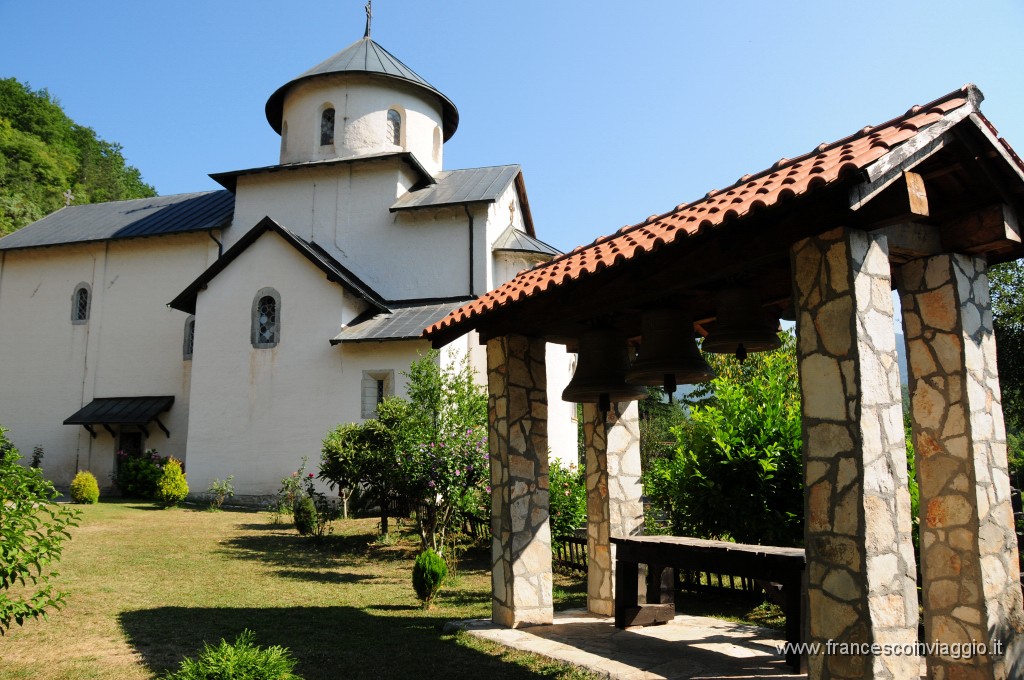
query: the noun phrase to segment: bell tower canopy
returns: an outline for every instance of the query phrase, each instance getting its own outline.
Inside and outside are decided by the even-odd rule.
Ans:
[[[374,41],[368,35],[298,76],[276,90],[269,98],[265,108],[268,121],[276,133],[281,134],[284,110],[284,101],[289,91],[298,84],[326,76],[349,73],[384,79],[391,79],[405,82],[426,91],[439,99],[442,111],[443,139],[448,142],[458,128],[459,116],[458,111],[452,101],[406,65]]]

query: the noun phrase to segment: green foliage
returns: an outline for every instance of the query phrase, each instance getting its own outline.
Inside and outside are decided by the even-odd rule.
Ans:
[[[730,356],[712,355],[708,358],[719,377],[693,393],[691,419],[673,429],[679,444],[671,459],[656,459],[645,477],[645,488],[654,508],[668,515],[674,533],[707,538],[729,539],[754,544],[799,545],[803,538],[803,478],[800,401],[793,334],[786,333],[782,348],[773,352],[752,354],[743,364]]]
[[[560,539],[573,536],[576,529],[585,526],[587,519],[586,496],[586,477],[584,468],[571,464],[564,468],[558,459],[552,459],[549,468],[549,520],[551,527],[552,540],[558,543]]]
[[[312,498],[302,493],[294,502],[292,509],[293,521],[296,529],[300,535],[307,536],[313,535],[318,521],[316,507]]]
[[[185,499],[189,492],[186,476],[182,468],[181,462],[172,457],[168,459],[163,468],[162,473],[157,485],[157,489],[155,498],[166,507],[174,506]]]
[[[676,439],[672,429],[683,424],[687,417],[686,409],[679,401],[669,402],[663,389],[659,387],[648,387],[648,397],[638,401],[640,434],[640,454],[643,469],[648,469],[656,458],[671,458],[676,447]]]
[[[441,551],[445,541],[445,533],[462,520],[463,513],[477,510],[490,490],[486,485],[489,474],[486,449],[486,394],[475,382],[468,362],[441,367],[438,352],[431,352],[414,362],[407,373],[409,400],[391,397],[378,404],[377,417],[360,424],[341,425],[329,432],[323,443],[320,476],[335,488],[352,488],[365,484],[380,503],[383,534],[388,530],[387,508],[393,501],[404,501],[418,508],[417,523],[423,547]]]
[[[249,630],[244,630],[232,644],[223,639],[216,648],[204,643],[204,649],[197,659],[184,659],[178,671],[166,675],[164,680],[302,680],[293,671],[297,662],[286,647],[279,646],[261,647],[255,644],[255,634]]]
[[[94,504],[98,502],[100,494],[98,484],[95,477],[91,472],[85,471],[79,471],[71,482],[70,489],[70,493],[71,497],[75,503],[84,504]]]
[[[162,475],[163,468],[169,459],[165,457],[161,457],[155,449],[150,449],[141,454],[131,456],[123,451],[117,452],[116,470],[114,476],[114,483],[123,497],[130,498],[138,498],[150,500],[156,498],[158,483]]]
[[[92,129],[78,125],[64,113],[58,101],[46,89],[35,91],[14,78],[0,79],[0,235],[11,232],[64,206],[64,190],[72,189],[75,204],[156,196],[155,189],[142,181],[140,171],[126,163],[121,145],[100,139]]]
[[[51,567],[60,560],[64,541],[70,538],[68,527],[78,525],[79,511],[54,503],[58,493],[50,482],[44,479],[39,469],[21,466],[19,452],[7,438],[5,428],[0,427],[0,635],[4,635],[14,622],[21,626],[28,618],[46,617],[47,611],[63,607],[67,593],[55,591],[51,580],[59,576]],[[10,592],[17,583],[17,592]]]
[[[413,586],[417,596],[423,603],[425,607],[429,607],[437,595],[448,573],[446,562],[438,553],[431,549],[427,549],[416,558],[412,573]]]
[[[33,451],[31,460],[30,467],[38,469],[42,467],[42,460],[45,454],[44,448],[40,445],[33,446]]]
[[[217,478],[214,479],[207,491],[211,496],[210,505],[211,509],[220,509],[225,501],[234,495],[233,479],[233,475],[229,475],[224,481]]]

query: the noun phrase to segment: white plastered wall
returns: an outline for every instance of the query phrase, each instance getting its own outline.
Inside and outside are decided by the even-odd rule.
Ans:
[[[287,126],[287,137],[282,145],[281,164],[401,151],[411,151],[430,174],[436,174],[442,167],[443,145],[434,146],[434,130],[442,127],[440,100],[421,89],[393,79],[384,80],[350,74],[341,74],[332,76],[323,76],[294,85],[289,91],[284,102],[283,121]],[[327,106],[335,109],[335,144],[321,147],[321,113]],[[388,133],[387,112],[391,108],[402,115],[401,145],[394,145]]]
[[[377,162],[347,164],[325,168],[297,170],[245,176],[238,179],[234,225],[227,247],[267,215],[305,240],[316,242],[383,297],[390,300],[457,297],[468,294],[469,265],[468,256],[468,219],[462,207],[420,211],[410,214],[388,212],[398,195],[407,191],[412,179],[400,161],[394,159]],[[484,286],[487,245],[482,238],[477,238],[479,285]],[[482,208],[473,208],[478,236],[482,234],[481,217],[486,214]]]
[[[11,429],[9,436],[27,460],[36,445],[44,448],[43,468],[46,476],[62,486],[69,483],[77,469],[93,471],[103,489],[111,486],[116,440],[100,426],[94,439],[82,426],[62,425],[63,420],[97,397],[174,395],[175,402],[170,411],[159,416],[171,433],[170,439],[153,423],[143,445],[184,458],[188,426],[190,362],[182,360],[185,314],[168,308],[165,304],[205,269],[217,248],[206,232],[6,252],[0,272],[0,370],[0,424]],[[89,321],[83,324],[71,323],[71,295],[80,281],[89,284],[91,293]]]
[[[266,495],[276,493],[282,479],[298,467],[303,456],[310,458],[307,469],[315,472],[319,464],[321,441],[329,429],[340,423],[361,421],[362,371],[394,370],[396,394],[405,395],[405,382],[401,374],[418,355],[430,349],[424,340],[330,345],[329,340],[338,333],[340,326],[363,308],[347,291],[326,279],[323,273],[272,231],[263,235],[213,280],[198,296],[196,342],[193,364],[192,418],[188,442],[190,459],[189,480],[192,490],[204,490],[213,479],[234,475],[236,492],[241,495]],[[271,349],[253,349],[250,340],[252,300],[258,290],[271,287],[280,294],[280,343]]]

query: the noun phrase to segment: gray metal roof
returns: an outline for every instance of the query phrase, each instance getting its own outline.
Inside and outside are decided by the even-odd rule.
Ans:
[[[209,177],[233,193],[237,189],[237,177],[249,175],[331,167],[339,165],[363,163],[396,159],[403,161],[419,174],[424,183],[433,183],[434,179],[416,158],[414,154],[406,151],[398,152],[382,152],[324,160],[306,161],[294,163],[269,165],[233,171],[209,174]]]
[[[288,89],[299,82],[322,76],[343,73],[358,73],[401,80],[429,91],[441,100],[444,132],[444,141],[448,141],[456,130],[459,120],[458,110],[448,98],[428,82],[374,41],[368,37],[364,37],[317,65],[301,74],[276,90],[267,101],[266,108],[267,119],[274,130],[280,134],[282,129],[283,103]]]
[[[268,217],[264,218],[245,234],[186,288],[168,304],[169,307],[191,314],[195,313],[198,294],[222,271],[268,230],[276,233],[312,263],[327,275],[327,279],[340,285],[356,296],[368,303],[371,308],[380,311],[388,309],[382,298],[366,284],[319,245],[306,241]]]
[[[8,250],[168,234],[215,229],[231,224],[234,207],[234,197],[229,191],[219,191],[194,193],[65,207],[1,239],[0,250]]]
[[[497,238],[492,246],[492,251],[518,252],[543,255],[554,257],[563,254],[552,246],[532,237],[511,225]]]
[[[436,183],[421,189],[404,194],[389,208],[392,212],[412,209],[477,202],[495,202],[520,173],[520,165],[507,165],[465,169],[439,172],[435,177]]]
[[[97,398],[65,420],[63,424],[80,424],[84,425],[103,424],[138,424],[143,425],[153,420],[161,413],[170,409],[174,402],[174,396],[143,396],[141,397],[127,397]]]
[[[464,304],[469,298],[455,300],[429,301],[388,302],[391,312],[379,313],[369,312],[359,316],[330,341],[333,346],[340,343],[413,339],[421,338],[423,329],[448,315],[453,310]]]

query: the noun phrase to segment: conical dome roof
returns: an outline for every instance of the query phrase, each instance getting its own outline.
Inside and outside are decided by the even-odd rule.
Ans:
[[[440,99],[442,104],[443,132],[444,141],[448,141],[457,129],[459,118],[458,110],[448,98],[424,79],[369,37],[365,37],[298,76],[276,90],[267,101],[266,108],[267,119],[274,130],[280,135],[282,128],[283,104],[287,91],[298,83],[322,76],[343,73],[357,73],[401,80],[426,90]]]

